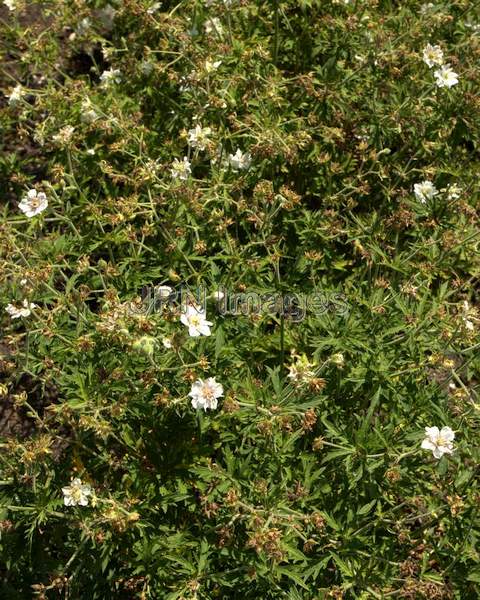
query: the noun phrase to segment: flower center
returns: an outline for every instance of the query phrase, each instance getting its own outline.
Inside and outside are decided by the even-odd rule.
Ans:
[[[205,384],[202,390],[202,394],[207,402],[211,402],[214,398],[214,392],[211,386],[207,384]]]
[[[76,502],[80,501],[82,498],[82,493],[80,488],[76,487],[74,488],[73,488],[71,492],[71,496],[74,500]]]

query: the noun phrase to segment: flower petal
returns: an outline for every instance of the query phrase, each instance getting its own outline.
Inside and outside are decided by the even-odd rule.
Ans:
[[[453,441],[455,438],[455,433],[450,427],[446,426],[441,429],[440,434],[440,435],[444,440],[449,441]]]
[[[429,439],[427,438],[422,441],[421,448],[427,450],[431,450],[433,451],[437,446]]]

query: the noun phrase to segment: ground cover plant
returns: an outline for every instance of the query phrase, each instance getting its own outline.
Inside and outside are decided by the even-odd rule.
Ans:
[[[480,98],[479,91],[480,7],[474,1],[312,0],[125,0],[115,3],[85,0],[4,1],[1,7],[0,142],[1,257],[0,262],[0,597],[8,599],[285,599],[289,600],[415,598],[468,600],[480,597],[478,400]]]

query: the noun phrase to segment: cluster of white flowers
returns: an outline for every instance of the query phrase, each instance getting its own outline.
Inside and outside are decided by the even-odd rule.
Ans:
[[[458,76],[449,65],[444,63],[444,58],[442,49],[437,45],[427,44],[423,51],[423,61],[431,68],[436,66],[440,67],[434,71],[434,76],[438,87],[446,87],[450,88],[458,83]]]
[[[100,77],[101,84],[105,87],[107,87],[113,84],[119,84],[121,81],[121,70],[117,69],[104,70]]]
[[[191,173],[191,164],[188,158],[184,157],[182,160],[174,159],[171,169],[171,174],[173,178],[183,180],[187,180]]]
[[[199,379],[192,384],[191,390],[188,395],[192,398],[191,403],[194,409],[216,409],[218,405],[218,398],[222,396],[224,391],[222,385],[216,381],[215,377],[210,377],[205,380]]]
[[[37,305],[28,301],[27,299],[24,299],[22,305],[18,307],[10,303],[5,308],[6,312],[10,315],[12,319],[16,319],[22,317],[26,317],[30,316],[32,310],[37,307]]]
[[[211,128],[209,127],[202,128],[198,123],[194,128],[189,130],[187,136],[187,140],[189,145],[193,148],[197,148],[201,151],[205,150],[206,145],[209,141],[208,139],[212,132]]]
[[[450,200],[455,200],[459,198],[462,192],[462,189],[456,184],[450,184],[445,190],[441,190],[441,191],[445,191],[447,194],[447,199]]]
[[[435,426],[433,427],[425,427],[425,434],[426,436],[421,445],[422,449],[431,450],[435,459],[440,459],[445,454],[452,454],[454,449],[453,442],[455,435],[451,428],[446,426],[440,430]]]
[[[196,306],[188,305],[185,311],[180,318],[181,323],[188,327],[189,334],[191,337],[208,336],[212,335],[211,334],[210,326],[214,324],[206,319],[206,310]]]
[[[440,193],[445,193],[448,201],[456,200],[461,197],[462,189],[456,183],[450,184],[445,188],[441,188],[440,192],[430,180],[425,180],[422,182],[414,185],[414,193],[416,197],[421,203],[425,203],[430,200],[431,200]]]
[[[21,211],[28,217],[30,218],[39,214],[45,210],[48,206],[48,202],[46,194],[42,192],[38,192],[34,189],[30,189],[25,197],[21,201],[18,206]]]
[[[64,506],[87,506],[89,502],[89,498],[92,494],[91,485],[82,483],[81,478],[74,478],[70,485],[62,488],[62,492],[64,496]]]

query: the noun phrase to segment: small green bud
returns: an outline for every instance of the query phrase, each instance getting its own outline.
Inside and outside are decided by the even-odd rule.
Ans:
[[[152,356],[154,352],[155,348],[156,342],[155,338],[148,336],[142,336],[134,341],[132,345],[133,349],[137,351],[142,352],[150,356]]]

